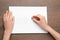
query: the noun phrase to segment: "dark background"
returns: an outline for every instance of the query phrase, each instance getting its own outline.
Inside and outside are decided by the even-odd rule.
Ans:
[[[3,29],[4,31],[3,24],[3,18],[2,20],[3,15],[5,12],[5,11],[9,9],[9,6],[47,6],[47,11],[48,15],[47,13],[48,17],[48,23],[52,28],[58,32],[60,32],[60,0],[0,0],[0,40],[2,40],[3,36]],[[49,33],[47,34],[12,34],[10,39],[13,40],[54,40],[54,39]]]

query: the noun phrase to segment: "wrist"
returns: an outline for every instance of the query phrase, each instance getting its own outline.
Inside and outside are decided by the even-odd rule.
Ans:
[[[11,32],[5,30],[4,33],[3,40],[9,40],[11,33]]]
[[[4,33],[7,34],[9,34],[10,36],[11,32],[12,31],[6,31],[5,29]]]
[[[43,24],[45,25],[42,25],[43,29],[49,32],[52,28],[47,24]]]
[[[49,31],[51,28],[51,26],[50,28],[48,24],[46,24],[45,26],[44,24],[45,30],[49,32]]]
[[[48,25],[46,26],[48,27],[47,30],[49,32],[53,30],[49,25]]]

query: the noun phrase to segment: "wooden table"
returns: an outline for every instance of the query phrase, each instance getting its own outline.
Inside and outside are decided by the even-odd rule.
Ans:
[[[0,0],[0,40],[2,40],[3,36],[3,29],[4,31],[3,24],[3,18],[2,20],[3,15],[5,12],[5,11],[9,9],[9,6],[47,6],[48,15],[47,13],[48,17],[48,23],[52,28],[58,32],[60,32],[60,0]],[[54,40],[54,38],[48,33],[46,34],[12,34],[11,39],[12,40]]]

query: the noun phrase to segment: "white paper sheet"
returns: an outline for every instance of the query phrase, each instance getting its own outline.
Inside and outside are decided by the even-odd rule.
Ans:
[[[44,16],[45,16],[47,22],[47,7],[46,6],[42,7],[32,7],[26,6],[28,7],[24,6],[26,7],[22,6],[9,6],[9,10],[12,11],[13,15],[15,16],[15,20],[14,27],[12,33],[48,33],[40,27],[34,22],[33,21],[31,18],[33,15],[40,14]]]

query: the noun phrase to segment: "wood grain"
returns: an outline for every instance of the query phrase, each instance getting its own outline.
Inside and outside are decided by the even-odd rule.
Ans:
[[[60,0],[0,0],[0,40],[2,40],[3,36],[3,29],[4,31],[3,24],[3,15],[5,12],[5,11],[9,9],[9,6],[47,6],[47,9],[48,13],[47,11],[48,15],[47,13],[48,17],[48,24],[54,29],[58,32],[60,33]],[[12,34],[10,39],[13,40],[54,40],[54,39],[49,33],[47,34]]]

